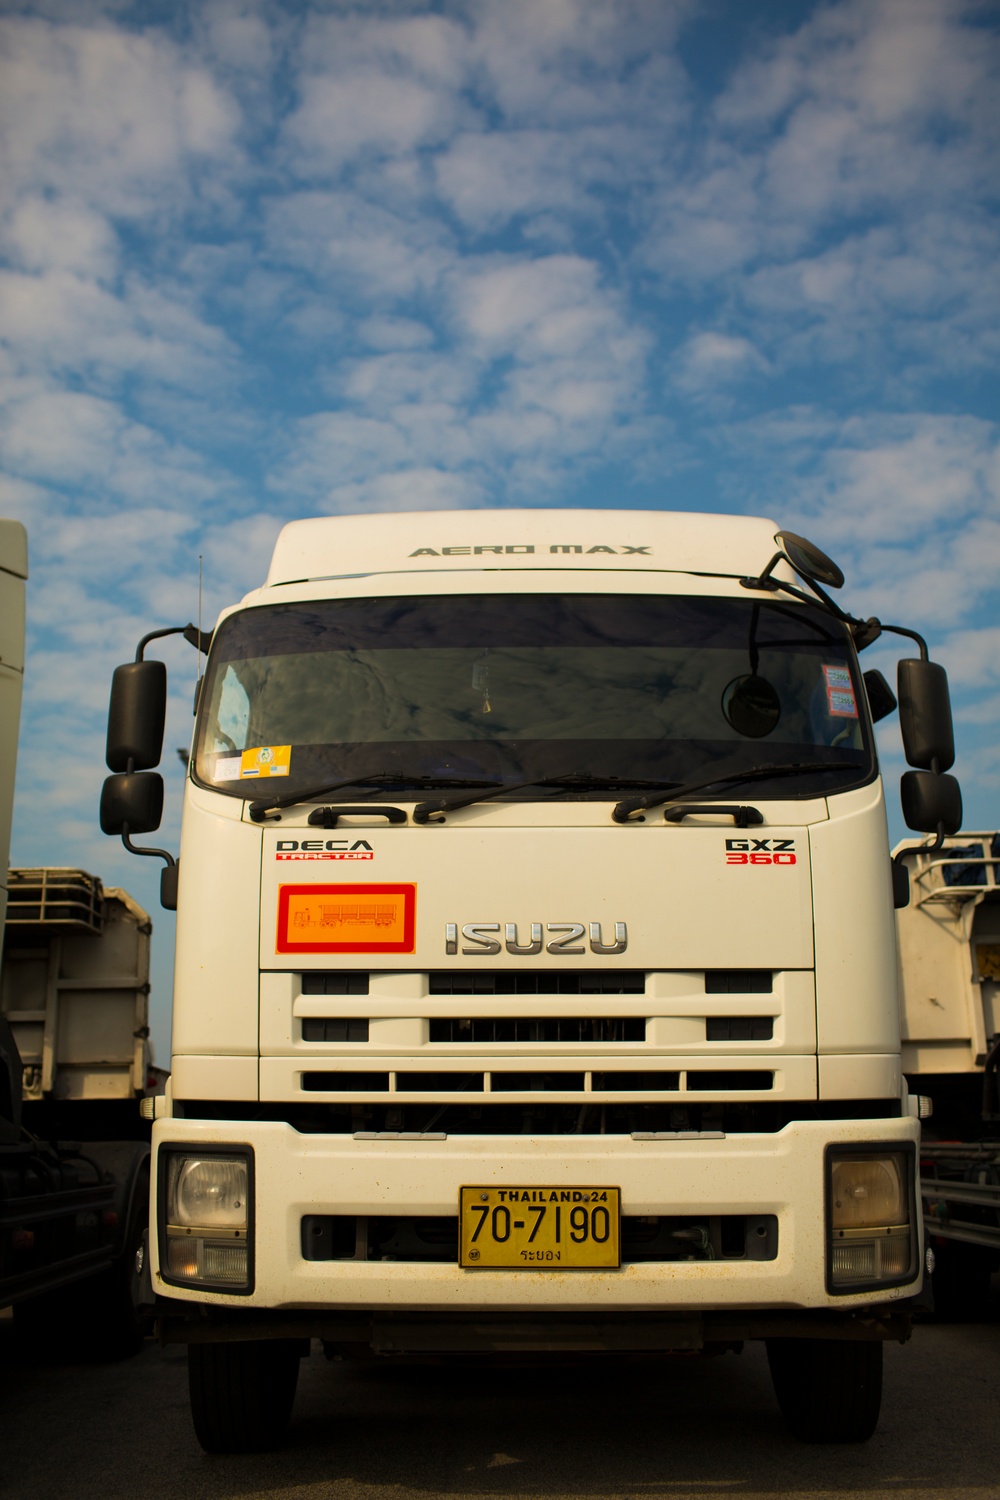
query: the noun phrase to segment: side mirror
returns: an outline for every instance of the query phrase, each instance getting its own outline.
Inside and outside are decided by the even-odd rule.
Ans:
[[[908,771],[901,777],[900,794],[904,820],[909,828],[919,832],[953,834],[961,828],[963,812],[960,785],[953,776],[925,771]]]
[[[838,565],[816,545],[800,535],[787,531],[776,533],[775,540],[797,572],[807,580],[839,589],[844,583],[844,575]]]
[[[109,707],[106,756],[108,768],[115,772],[142,771],[158,765],[162,751],[167,695],[167,671],[163,662],[156,660],[141,660],[119,666],[114,670]]]
[[[112,775],[105,780],[102,790],[100,809],[100,825],[103,833],[114,836],[123,834],[127,824],[128,835],[149,833],[158,829],[161,821],[164,796],[163,778],[156,772],[134,771],[130,773]]]
[[[871,669],[862,674],[873,724],[879,722],[897,709],[897,700],[881,671],[877,669]]]
[[[900,723],[905,754],[908,763],[921,769],[942,772],[948,771],[954,762],[954,738],[947,675],[943,666],[922,659],[906,658],[898,662],[897,677]],[[915,828],[923,826],[908,821],[908,825]]]

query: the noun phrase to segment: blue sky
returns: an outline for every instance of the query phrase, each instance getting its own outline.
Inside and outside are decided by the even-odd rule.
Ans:
[[[204,621],[262,579],[278,527],[305,514],[501,505],[700,509],[769,515],[819,542],[844,566],[848,608],[924,629],[952,676],[967,827],[998,823],[1000,448],[998,361],[1000,7],[974,0],[456,0],[452,3],[105,3],[0,3],[0,512],[26,521],[31,551],[28,666],[12,861],[82,865],[135,891],[157,922],[157,1036],[164,1051],[170,923],[155,904],[156,862],[130,859],[96,827],[109,674],[146,630],[195,617],[199,555],[204,559]],[[188,742],[195,655],[172,643],[165,842],[176,842],[182,770],[171,748]],[[892,802],[900,761],[895,728],[882,736]],[[893,655],[873,647],[864,662],[892,671]]]

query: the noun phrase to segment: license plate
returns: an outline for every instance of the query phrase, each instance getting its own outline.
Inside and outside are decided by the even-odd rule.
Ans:
[[[620,1188],[601,1186],[546,1187],[538,1186],[503,1188],[472,1186],[460,1188],[459,1239],[459,1266],[470,1269],[499,1268],[533,1270],[602,1269],[620,1266]]]

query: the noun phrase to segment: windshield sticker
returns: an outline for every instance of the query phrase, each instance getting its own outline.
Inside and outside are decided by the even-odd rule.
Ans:
[[[281,953],[411,953],[415,950],[416,884],[308,884],[279,886],[276,952]]]
[[[226,781],[239,780],[241,773],[241,756],[233,756],[218,759],[213,769],[213,776],[216,781]]]
[[[243,751],[240,766],[240,779],[260,779],[278,776],[288,776],[290,768],[291,745],[260,747]]]
[[[858,713],[854,689],[848,668],[841,666],[823,665],[823,670],[826,688],[828,712],[831,716],[857,718]]]

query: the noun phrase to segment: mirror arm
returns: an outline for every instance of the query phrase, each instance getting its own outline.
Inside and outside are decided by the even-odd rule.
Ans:
[[[157,639],[179,634],[203,654],[207,654],[212,637],[211,632],[203,632],[195,624],[190,623],[184,626],[170,627],[153,631],[145,635],[137,645],[135,658],[136,662],[144,660],[144,651],[148,644]]]
[[[123,823],[121,837],[125,848],[132,854],[142,856],[151,856],[163,858],[168,867],[174,866],[177,862],[174,856],[165,850],[157,848],[136,846],[129,838],[128,823]]]
[[[773,556],[758,578],[740,580],[745,587],[774,588],[778,586],[778,581],[771,578],[771,573],[780,560],[789,561],[784,553],[780,548]]]
[[[917,632],[909,628],[890,625],[882,623],[881,627],[882,631],[897,634],[913,640],[917,643],[920,653],[920,660],[929,661],[929,649],[925,638]]]
[[[809,586],[835,616],[842,621],[850,625],[855,625],[862,623],[857,620],[834,601],[818,582],[808,580]]]
[[[912,640],[918,645],[921,660],[930,661],[929,650],[925,637],[912,629],[873,621],[862,621],[842,609],[819,584],[807,579],[810,588],[831,613],[838,619],[860,632],[871,631],[876,625],[879,631],[896,634]],[[764,589],[770,592],[781,590],[806,603],[815,603],[814,599],[803,590],[770,576],[773,568],[779,560],[791,561],[779,550],[758,578],[745,577],[739,580],[742,587],[749,589]],[[877,638],[877,631],[864,640],[864,645],[871,644]]]
[[[761,575],[756,578],[747,577],[739,579],[740,585],[748,589],[762,589],[772,592],[780,590],[805,603],[816,604],[816,599],[802,589],[770,576],[769,569],[785,555],[779,552]],[[849,624],[861,624],[842,609],[819,585],[809,581],[809,586],[824,605],[838,619]]]

